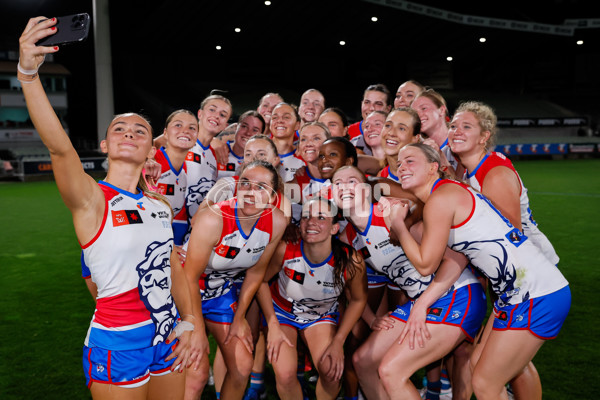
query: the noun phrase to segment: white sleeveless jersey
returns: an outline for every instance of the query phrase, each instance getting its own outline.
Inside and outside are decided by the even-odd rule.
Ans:
[[[473,209],[468,219],[462,223],[451,228],[447,245],[454,250],[465,254],[473,265],[479,269],[489,280],[494,291],[499,297],[498,306],[514,305],[552,293],[568,285],[567,281],[561,273],[530,240],[509,222],[492,204],[487,198],[466,185],[451,180],[439,180],[434,186],[433,191],[443,184],[456,184],[469,191],[473,202]]]
[[[228,146],[229,152],[228,161],[226,165],[221,164],[217,162],[217,170],[218,168],[217,176],[217,180],[226,177],[230,177],[236,175],[239,169],[243,163],[244,157],[235,154],[232,149],[231,142],[227,142],[226,145]]]
[[[278,171],[284,183],[291,181],[294,178],[296,171],[302,167],[306,166],[305,162],[301,158],[296,156],[295,150],[286,154],[279,154],[281,164],[278,169]]]
[[[466,171],[465,173],[469,184],[481,193],[484,180],[488,172],[495,167],[499,166],[503,166],[508,168],[514,172],[518,179],[521,187],[520,200],[521,221],[523,232],[535,245],[539,247],[548,259],[555,265],[559,263],[559,258],[551,243],[538,227],[533,217],[528,198],[527,191],[519,175],[515,169],[511,161],[501,153],[495,152],[487,153],[473,172]]]
[[[376,206],[372,203],[371,207],[369,221],[364,231],[361,231],[350,222],[347,226],[344,233],[353,247],[360,253],[367,264],[374,270],[385,275],[398,286],[405,291],[411,299],[417,299],[427,288],[433,279],[433,275],[423,276],[418,272],[409,260],[401,247],[393,245],[390,241],[389,231],[382,216],[377,215],[374,211]],[[450,292],[467,285],[478,282],[469,270],[465,269],[459,278],[447,292]]]
[[[204,199],[206,195],[215,183],[217,174],[217,163],[214,151],[210,146],[204,147],[198,139],[196,143],[192,148],[186,157],[187,179],[188,186],[186,196],[186,204],[190,221],[196,212],[200,204]]]
[[[446,158],[451,166],[456,171],[458,167],[458,162],[449,145],[448,144],[448,139],[446,139],[440,148]]]
[[[354,145],[356,149],[358,149],[362,150],[364,154],[369,155],[373,155],[371,148],[367,145],[364,138],[364,134],[360,134],[350,140],[353,145]]]
[[[177,215],[180,211],[184,209],[187,187],[186,162],[184,162],[181,168],[177,171],[173,166],[163,146],[162,148],[157,151],[155,159],[161,166],[161,175],[157,182],[158,192],[167,198],[173,210],[174,215]]]
[[[84,262],[89,267],[92,281],[98,286],[97,304],[85,342],[86,346],[117,350],[130,350],[150,347],[164,341],[171,332],[177,313],[171,292],[171,273],[170,258],[173,245],[170,210],[165,204],[145,196],[141,191],[136,195],[101,181],[99,184],[106,198],[105,215],[99,231],[90,242],[82,246]]]
[[[273,227],[273,216],[269,209],[265,209],[250,232],[246,234],[241,228],[237,214],[237,199],[233,198],[217,204],[222,213],[223,227],[218,245],[214,247],[201,282],[202,299],[206,300],[218,297],[229,292],[234,279],[251,267],[255,265],[264,252],[271,239]]]
[[[336,288],[334,282],[334,261],[332,253],[325,261],[318,264],[314,264],[307,260],[303,252],[303,241],[297,244],[289,243],[286,248],[282,267],[276,280],[272,283],[270,288],[273,300],[282,309],[293,315],[297,323],[306,323],[317,320],[327,314],[338,311],[338,298],[341,293],[341,288]],[[346,276],[342,276],[342,287]]]

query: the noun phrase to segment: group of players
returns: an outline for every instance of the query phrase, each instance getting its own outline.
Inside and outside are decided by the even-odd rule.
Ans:
[[[32,121],[50,152],[56,183],[73,219],[96,308],[84,343],[83,361],[86,380],[94,398],[200,398],[210,376],[208,335],[213,335],[218,348],[213,367],[217,395],[224,399],[257,398],[264,393],[264,358],[271,363],[279,397],[299,400],[308,394],[303,386],[304,364],[312,362],[317,375],[315,397],[334,400],[343,388],[344,398],[417,399],[422,397],[409,378],[419,369],[427,368],[426,399],[440,398],[442,364],[450,375],[453,399],[503,399],[509,382],[517,399],[541,399],[541,381],[531,361],[545,340],[556,337],[570,309],[569,285],[558,269],[556,253],[531,216],[526,188],[508,158],[492,151],[497,119],[489,106],[479,102],[462,103],[451,118],[442,95],[411,80],[400,85],[394,101],[384,84],[367,86],[361,104],[362,120],[350,126],[342,110],[325,107],[324,94],[313,88],[303,94],[297,108],[274,93],[265,94],[256,109],[242,113],[231,134],[227,128],[233,110],[230,101],[219,94],[206,97],[196,113],[180,109],[168,116],[163,133],[154,139],[150,123],[138,114],[121,114],[112,119],[101,147],[108,157],[108,175],[98,183],[84,172],[75,150],[50,105],[36,71],[46,55],[60,49],[34,45],[38,40],[55,32],[53,19],[33,18],[20,38],[19,76]],[[495,306],[486,324],[486,289]]]

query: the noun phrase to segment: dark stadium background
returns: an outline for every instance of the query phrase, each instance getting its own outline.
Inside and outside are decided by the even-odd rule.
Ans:
[[[503,95],[502,103],[523,96],[550,101],[575,114],[588,116],[592,131],[598,130],[600,75],[600,29],[576,29],[573,37],[476,27],[449,22],[359,0],[274,0],[266,7],[264,0],[208,1],[189,0],[151,1],[134,0],[123,1],[109,0],[115,112],[142,111],[150,117],[156,130],[161,130],[164,119],[172,109],[183,107],[196,110],[201,99],[213,89],[226,90],[233,103],[235,116],[256,106],[259,98],[268,91],[280,92],[288,102],[298,103],[301,93],[311,87],[321,89],[329,105],[342,107],[352,121],[360,118],[359,105],[363,89],[371,83],[385,83],[393,93],[402,81],[413,78],[440,90],[448,99],[451,111],[458,101],[468,99],[484,100],[496,107],[500,117],[526,117],[531,111],[524,109],[521,115],[504,115],[498,95]],[[560,25],[568,18],[600,18],[600,12],[592,11],[595,3],[582,0],[475,2],[414,1],[421,4],[470,15]],[[94,144],[96,131],[93,33],[86,43],[61,49],[54,59],[70,71],[68,121],[72,135]],[[1,19],[0,51],[17,51],[18,38],[29,17],[38,15],[57,16],[92,11],[91,0],[0,0]],[[479,43],[479,37],[487,37],[486,44]],[[576,40],[584,40],[583,46],[576,46]]]

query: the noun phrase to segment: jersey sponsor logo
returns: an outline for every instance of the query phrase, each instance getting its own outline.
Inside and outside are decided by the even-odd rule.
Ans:
[[[379,249],[389,244],[391,240],[387,239],[381,242],[376,245],[375,244],[375,249]]]
[[[364,247],[359,250],[361,255],[362,255],[363,259],[367,260],[371,256],[369,251],[367,247]]]
[[[143,202],[138,202],[137,204],[137,208],[141,210],[145,210],[144,205],[143,207]]]
[[[508,317],[507,313],[505,311],[501,311],[496,314],[496,318],[502,321],[507,321]]]
[[[220,256],[225,258],[232,259],[236,257],[239,253],[241,248],[229,246],[222,244],[221,244],[216,248],[215,252]]]
[[[138,211],[139,210],[122,210],[114,211],[116,210],[111,210],[113,225],[115,227],[126,225],[143,223],[143,221]]]
[[[284,272],[289,279],[300,284],[303,284],[305,278],[305,274],[294,270],[287,267],[284,267]]]
[[[111,206],[115,206],[115,204],[116,204],[122,200],[123,200],[123,196],[119,196],[115,198],[111,201]]]
[[[218,164],[218,170],[221,171],[235,171],[236,169],[236,164],[232,163],[227,163],[226,165],[220,164]]]
[[[191,152],[189,152],[186,156],[186,161],[190,161],[193,162],[200,164],[202,163],[202,159],[201,155]]]
[[[174,195],[174,190],[175,186],[172,184],[159,183],[157,187],[157,191],[159,194],[166,195]]]
[[[439,307],[435,307],[437,308],[430,308],[428,311],[428,315],[439,316],[437,317],[441,316],[442,312],[443,309]]]

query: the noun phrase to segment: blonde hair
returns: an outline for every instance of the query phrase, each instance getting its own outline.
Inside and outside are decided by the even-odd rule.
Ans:
[[[492,108],[485,103],[474,101],[468,101],[460,104],[455,112],[455,115],[462,112],[471,112],[477,119],[482,132],[489,131],[490,135],[484,146],[486,152],[492,149],[495,145],[497,134],[497,117]]]
[[[428,163],[438,163],[438,174],[441,179],[453,179],[451,175],[446,171],[440,168],[441,164],[440,156],[438,151],[431,146],[421,143],[412,143],[404,146],[403,149],[409,147],[415,147],[419,149],[425,156]]]

